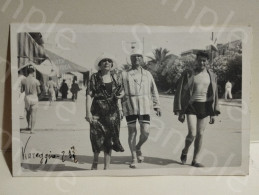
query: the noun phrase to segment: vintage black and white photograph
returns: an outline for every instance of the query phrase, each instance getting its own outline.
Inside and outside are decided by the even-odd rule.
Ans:
[[[251,30],[247,27],[234,27],[210,28],[147,26],[142,24],[131,26],[91,25],[11,24],[11,31],[12,101],[13,171],[14,176],[82,176],[131,176],[156,175],[248,175],[249,157],[249,120]]]

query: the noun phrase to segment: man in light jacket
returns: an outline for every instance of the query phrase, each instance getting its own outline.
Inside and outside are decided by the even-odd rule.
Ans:
[[[132,156],[132,161],[130,165],[131,168],[136,168],[136,163],[144,160],[141,150],[142,145],[147,141],[149,134],[150,119],[150,115],[152,108],[156,111],[157,116],[161,116],[159,97],[158,91],[155,83],[153,77],[150,72],[142,68],[141,66],[143,63],[143,56],[141,52],[137,51],[132,53],[130,57],[131,58],[132,68],[129,70],[122,73],[123,85],[125,95],[122,101],[123,113],[126,117],[128,128],[129,135],[128,140],[129,145]],[[140,124],[140,135],[138,143],[136,145],[136,138],[137,134],[136,121],[138,120]]]

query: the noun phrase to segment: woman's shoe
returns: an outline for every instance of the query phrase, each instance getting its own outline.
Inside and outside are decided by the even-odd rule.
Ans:
[[[120,143],[115,143],[114,145],[113,143],[112,149],[117,152],[124,152],[124,149]]]
[[[185,165],[187,158],[187,154],[185,154],[184,155],[183,150],[180,158],[183,165],[184,163]]]
[[[93,162],[92,165],[91,170],[97,170],[98,164],[97,162]]]
[[[195,162],[197,161],[192,161],[192,162],[191,166],[198,167],[196,168],[204,167],[204,165],[200,163]]]
[[[144,160],[144,156],[142,156],[142,154],[141,150],[136,150],[136,152],[137,158],[139,163],[142,163]]]

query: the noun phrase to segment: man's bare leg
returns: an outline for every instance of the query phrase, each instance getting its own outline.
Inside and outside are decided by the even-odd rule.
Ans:
[[[207,125],[208,121],[208,117],[201,119],[197,119],[197,131],[196,138],[194,144],[194,153],[193,160],[194,164],[198,162],[197,161],[198,156],[199,156],[202,145],[204,131]],[[201,163],[197,163],[199,164],[202,166],[204,166],[200,164]]]
[[[27,125],[28,123],[27,129],[30,130],[31,126],[31,109],[26,109],[26,115]]]
[[[196,115],[187,115],[187,119],[188,133],[185,140],[185,145],[183,151],[182,149],[181,160],[183,164],[185,164],[187,159],[187,154],[190,146],[195,138],[196,134],[196,129],[197,119]]]
[[[149,136],[150,131],[149,126],[150,128],[150,124],[146,123],[141,123],[140,126],[140,132],[139,141],[137,145],[136,146],[137,157],[139,162],[142,162],[144,159],[143,155],[142,157],[141,147],[147,140]]]
[[[130,166],[133,168],[135,168],[135,163],[137,162],[136,149],[136,138],[137,134],[136,123],[132,123],[134,124],[128,124],[128,142],[132,157],[132,164]]]
[[[37,107],[35,106],[34,105],[31,109],[31,134],[34,130],[34,128],[36,123],[36,119]]]
[[[187,154],[190,146],[195,138],[196,135],[196,131],[197,119],[196,115],[187,115],[187,121],[188,129],[188,133],[185,140],[185,146],[182,153]]]

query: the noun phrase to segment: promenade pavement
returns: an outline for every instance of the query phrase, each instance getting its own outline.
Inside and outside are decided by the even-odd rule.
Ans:
[[[30,135],[26,128],[26,118],[20,119],[21,133],[20,132],[21,146],[24,150],[26,144],[26,158],[21,157],[24,171],[35,171],[40,170],[47,171],[51,169],[53,171],[64,171],[89,170],[93,159],[90,139],[89,134],[89,125],[85,118],[85,95],[84,91],[80,91],[77,102],[73,102],[69,100],[55,102],[50,106],[48,101],[41,101],[38,108],[36,125],[34,133]],[[157,117],[153,112],[151,119],[150,135],[148,140],[143,146],[142,151],[145,158],[144,163],[138,164],[138,169],[157,168],[182,168],[190,165],[192,158],[193,146],[191,146],[188,157],[187,165],[180,165],[180,157],[181,151],[184,145],[184,140],[187,133],[187,124],[178,122],[177,118],[173,113],[173,96],[161,95],[160,97],[162,113],[162,117]],[[204,136],[203,148],[200,157],[201,162],[207,167],[240,166],[242,156],[241,147],[241,137],[242,133],[241,126],[242,117],[240,100],[234,100],[230,101],[220,100],[221,114],[217,117],[214,125],[208,124]],[[121,125],[120,137],[122,144],[125,149],[124,153],[118,153],[113,151],[112,156],[111,169],[129,169],[129,164],[131,160],[130,153],[127,141],[128,134],[126,121],[123,119]],[[56,155],[56,158],[48,158],[46,164],[42,165],[39,157],[27,156],[37,153]],[[77,162],[73,162],[72,156],[69,156],[69,149],[72,154],[71,146],[74,146]],[[99,169],[103,169],[103,153],[100,153]]]

